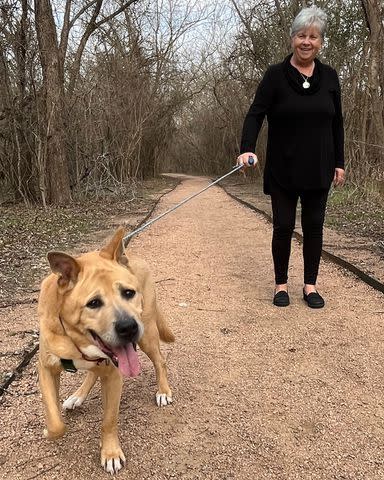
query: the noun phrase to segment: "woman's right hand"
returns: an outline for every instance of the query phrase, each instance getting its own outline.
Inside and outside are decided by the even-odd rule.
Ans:
[[[252,166],[255,167],[258,161],[257,155],[251,152],[246,152],[238,156],[237,161],[237,165],[243,165],[244,167],[248,167]],[[253,163],[251,166],[249,163],[249,159],[251,158],[253,159]]]

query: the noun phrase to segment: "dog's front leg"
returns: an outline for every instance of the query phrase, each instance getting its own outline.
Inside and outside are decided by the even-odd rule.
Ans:
[[[118,437],[117,427],[120,401],[123,381],[118,369],[114,367],[110,366],[106,368],[105,374],[100,375],[103,401],[103,418],[102,427],[101,450],[101,465],[108,473],[115,474],[124,466],[125,460],[125,456],[121,449]]]
[[[64,435],[66,428],[61,413],[59,401],[60,369],[55,369],[44,366],[40,360],[38,366],[40,388],[42,393],[42,397],[45,409],[46,421],[47,428],[43,431],[45,436],[50,439],[57,439]]]

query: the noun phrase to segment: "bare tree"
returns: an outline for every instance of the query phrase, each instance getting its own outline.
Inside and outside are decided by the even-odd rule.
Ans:
[[[289,52],[289,25],[300,8],[314,2],[303,0],[232,0],[208,4],[200,1],[172,0],[65,0],[3,0],[0,10],[0,188],[15,200],[65,203],[85,187],[88,192],[108,188],[121,188],[132,179],[150,178],[164,168],[209,173],[220,173],[228,168],[237,152],[242,121],[260,79],[268,66],[281,60]],[[327,40],[321,54],[324,60],[338,70],[342,85],[346,133],[346,155],[351,177],[361,184],[361,178],[384,175],[383,160],[383,4],[378,0],[317,0],[316,4],[327,11],[329,19]],[[263,158],[263,133],[258,153]]]
[[[64,69],[68,44],[69,33],[76,21],[86,13],[91,12],[76,50],[70,74],[69,89],[69,95],[73,94],[74,87],[79,73],[81,61],[86,45],[91,35],[101,26],[121,13],[138,0],[132,0],[125,2],[111,13],[100,18],[101,10],[105,0],[92,0],[88,2],[70,19],[72,0],[67,0],[65,4],[65,12],[60,44],[57,38],[57,29],[54,19],[51,0],[34,0],[35,18],[43,76],[43,88],[45,100],[45,140],[44,164],[46,168],[46,182],[41,195],[50,203],[61,204],[68,203],[71,198],[69,168],[66,145],[65,109]]]
[[[66,151],[66,138],[63,114],[64,110],[64,95],[63,68],[60,60],[56,29],[51,3],[47,0],[34,0],[35,10],[36,28],[43,75],[43,87],[45,102],[45,119],[44,123],[45,133],[45,150],[44,155],[46,171],[46,183],[43,187],[42,198],[50,203],[59,204],[69,203],[71,199],[68,165]]]
[[[384,136],[384,70],[383,66],[384,50],[384,3],[379,0],[363,0],[361,1],[369,31],[369,46],[368,85],[370,94],[372,111],[372,120],[371,128],[372,134],[371,138],[373,143],[378,143],[383,142]]]

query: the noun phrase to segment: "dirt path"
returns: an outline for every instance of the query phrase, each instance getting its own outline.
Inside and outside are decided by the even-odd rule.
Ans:
[[[382,295],[329,263],[322,263],[319,284],[328,304],[322,311],[310,310],[301,299],[301,246],[293,244],[290,290],[292,305],[284,310],[272,306],[272,270],[270,250],[271,227],[265,220],[228,197],[222,189],[214,187],[135,238],[130,247],[150,262],[158,285],[158,297],[178,339],[174,345],[164,347],[175,404],[160,410],[154,404],[155,380],[150,362],[142,356],[143,372],[139,378],[125,382],[120,417],[120,436],[128,461],[126,468],[117,478],[142,480],[189,479],[230,479],[371,480],[384,478],[383,446],[384,442],[384,299]],[[98,445],[101,409],[98,387],[79,411],[67,414],[68,434],[56,444],[42,439],[43,420],[41,403],[36,384],[36,364],[34,360],[18,382],[14,382],[1,405],[0,442],[0,478],[9,480],[100,479],[109,478],[100,468]],[[0,325],[3,333],[18,321],[25,330],[36,330],[35,306],[26,305],[1,313]],[[159,213],[204,186],[207,179],[192,178],[187,180],[162,199],[155,214]],[[66,397],[80,381],[79,375],[64,374],[61,397]]]

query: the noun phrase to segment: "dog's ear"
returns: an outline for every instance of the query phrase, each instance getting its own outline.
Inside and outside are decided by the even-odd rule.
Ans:
[[[123,240],[125,231],[123,227],[120,227],[115,233],[109,243],[100,250],[100,256],[110,260],[114,260],[123,265],[126,266],[128,265],[128,260],[124,253]]]
[[[48,260],[52,271],[60,275],[58,282],[59,286],[63,287],[67,285],[71,282],[75,283],[77,279],[78,275],[80,271],[80,267],[76,260],[71,256],[61,252],[48,252]]]

